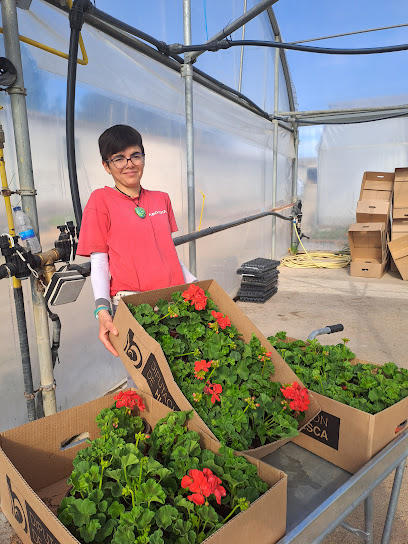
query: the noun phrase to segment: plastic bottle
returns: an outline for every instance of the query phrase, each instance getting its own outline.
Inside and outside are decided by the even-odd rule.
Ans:
[[[13,207],[14,217],[15,229],[17,233],[20,237],[23,243],[23,245],[33,253],[37,253],[41,252],[41,247],[37,237],[33,229],[31,224],[30,219],[26,213],[22,211],[20,206]]]

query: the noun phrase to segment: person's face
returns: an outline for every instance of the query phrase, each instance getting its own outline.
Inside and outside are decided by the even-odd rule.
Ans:
[[[130,159],[131,156],[136,153],[141,153],[141,148],[138,146],[130,146],[124,150],[115,154],[110,157],[108,162],[102,161],[103,166],[108,173],[111,174],[117,186],[126,192],[126,188],[137,189],[140,187],[140,182],[143,174],[144,166],[144,157],[140,161],[134,161],[138,164],[134,164],[129,160],[127,161],[127,165],[119,169],[115,163],[115,159],[122,158]]]

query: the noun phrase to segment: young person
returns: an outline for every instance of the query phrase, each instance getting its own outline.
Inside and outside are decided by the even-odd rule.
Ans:
[[[91,256],[91,281],[95,299],[95,316],[99,321],[99,338],[108,350],[114,355],[118,354],[109,340],[109,333],[117,335],[119,331],[113,326],[111,300],[114,312],[121,296],[127,294],[163,288],[192,282],[196,279],[179,260],[171,234],[178,230],[169,196],[164,192],[148,190],[140,185],[145,165],[145,155],[141,134],[132,127],[125,125],[116,125],[103,132],[98,141],[104,169],[113,179],[114,187],[106,187],[93,191],[84,210],[77,251],[78,255]]]

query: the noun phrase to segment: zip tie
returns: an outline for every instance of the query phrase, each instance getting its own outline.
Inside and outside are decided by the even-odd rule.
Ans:
[[[32,394],[28,394],[25,392],[24,391],[24,396],[26,400],[35,400],[35,392]]]

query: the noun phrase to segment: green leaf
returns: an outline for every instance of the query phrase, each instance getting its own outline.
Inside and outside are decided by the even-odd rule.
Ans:
[[[125,511],[125,506],[117,501],[114,501],[111,505],[108,510],[109,515],[114,519],[119,518]]]
[[[153,534],[149,535],[149,540],[150,544],[164,544],[165,541],[163,539],[163,532],[159,529],[160,530],[156,530]]]
[[[76,499],[69,507],[69,511],[72,516],[74,524],[78,527],[88,524],[92,515],[96,514],[96,507],[94,503],[87,498],[85,499]]]
[[[112,519],[108,519],[106,523],[98,530],[95,537],[95,541],[98,542],[103,542],[107,537],[111,535],[118,522],[117,521]]]
[[[93,519],[91,521],[84,526],[81,527],[79,531],[81,536],[87,544],[88,543],[93,542],[95,538],[95,536],[98,530],[101,526],[99,522],[97,520]]]
[[[204,505],[199,507],[196,511],[199,516],[201,520],[212,526],[214,526],[219,520],[218,515],[212,506],[208,506]]]
[[[135,539],[135,535],[131,527],[129,526],[119,526],[115,532],[114,536],[112,540],[111,544],[134,544]]]
[[[156,513],[155,516],[156,523],[159,528],[166,529],[171,525],[174,520],[176,520],[179,514],[177,509],[169,505],[166,505],[159,508]]]
[[[141,484],[139,491],[136,494],[136,502],[141,504],[146,503],[150,504],[150,502],[158,502],[164,504],[166,496],[160,484],[158,484],[154,479],[148,479],[145,483]]]

